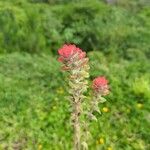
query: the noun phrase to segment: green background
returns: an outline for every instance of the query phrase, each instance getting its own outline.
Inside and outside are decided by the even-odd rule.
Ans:
[[[109,81],[111,93],[106,97],[107,102],[99,106],[102,112],[102,116],[97,114],[98,122],[91,123],[90,129],[92,136],[88,143],[90,150],[150,150],[150,50],[150,4],[149,0],[111,0],[115,3],[110,4],[103,0],[0,0],[0,150],[70,150],[72,146],[72,129],[70,125],[70,107],[69,102],[66,97],[68,95],[67,90],[66,74],[60,70],[61,66],[57,60],[58,56],[57,51],[64,43],[73,43],[86,51],[90,61],[90,75],[89,84],[91,84],[92,79],[100,75],[104,75]],[[90,89],[87,93],[87,99],[90,99],[89,95]],[[105,141],[103,143],[99,142],[101,138]],[[104,111],[105,106],[109,112]]]

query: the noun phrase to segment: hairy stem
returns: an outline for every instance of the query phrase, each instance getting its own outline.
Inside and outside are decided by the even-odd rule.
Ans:
[[[81,105],[81,103],[79,98],[74,97],[75,102],[74,103],[74,107],[73,105],[74,109],[73,111],[74,119],[74,125],[73,123],[74,129],[74,150],[80,150],[80,144],[81,146],[80,141],[81,134],[80,131],[80,123],[79,119],[81,111],[81,107],[80,109]]]

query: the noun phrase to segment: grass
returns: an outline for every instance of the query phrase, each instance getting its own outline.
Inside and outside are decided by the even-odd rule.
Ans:
[[[0,58],[0,134],[0,149],[27,149],[62,150],[62,149],[67,150],[71,149],[72,139],[72,131],[69,119],[70,116],[69,103],[66,98],[67,92],[67,85],[65,82],[65,75],[60,70],[60,66],[55,57],[43,55],[32,55],[24,53],[20,54],[16,53],[1,55]],[[90,52],[89,56],[91,60],[91,79],[98,74],[105,74],[110,81],[111,93],[107,98],[108,101],[99,107],[102,111],[102,115],[98,117],[98,123],[92,123],[90,127],[92,137],[89,142],[90,148],[91,150],[100,149],[105,150],[110,149],[119,150],[117,149],[126,150],[148,150],[150,147],[150,130],[149,126],[150,110],[149,103],[150,105],[149,76],[149,70],[150,64],[145,60],[143,68],[140,67],[144,62],[120,61],[120,65],[118,62],[108,63],[108,60],[99,52]],[[147,89],[147,91],[143,90],[137,90],[141,82],[141,88]],[[146,84],[142,84],[142,81],[146,82]]]

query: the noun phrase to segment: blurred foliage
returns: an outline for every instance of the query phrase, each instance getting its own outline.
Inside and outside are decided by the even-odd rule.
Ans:
[[[98,0],[91,1],[89,0],[81,0],[80,3],[77,1],[69,1],[65,0],[57,4],[58,1],[56,0],[54,4],[51,0],[43,1],[45,3],[40,3],[40,1],[34,1],[34,3],[29,0],[14,0],[14,2],[8,0],[4,1],[0,1],[0,52],[2,53],[6,52],[23,51],[34,53],[49,52],[51,48],[51,53],[56,53],[56,49],[58,49],[62,43],[74,43],[78,45],[87,51],[96,50],[100,50],[107,54],[112,55],[118,57],[123,57],[128,59],[132,59],[133,55],[146,55],[148,58],[150,55],[149,51],[150,47],[149,41],[150,37],[150,21],[149,17],[150,11],[149,6],[142,2],[146,5],[134,6],[134,7],[140,9],[137,11],[131,10],[121,6],[121,2],[124,1],[119,1],[118,5],[110,5]],[[126,4],[131,5],[129,0]]]
[[[143,96],[147,98],[150,98],[150,85],[149,76],[146,77],[142,76],[141,78],[136,78],[134,83],[133,81],[133,90],[136,95],[139,96],[143,97]]]
[[[0,149],[10,149],[63,150],[70,150],[72,143],[72,129],[69,121],[70,115],[69,102],[66,97],[67,95],[67,87],[64,72],[60,71],[60,66],[55,55],[59,47],[65,43],[74,43],[87,51],[90,61],[90,72],[91,76],[89,82],[91,85],[91,80],[98,75],[104,75],[109,79],[111,93],[107,98],[107,102],[101,105],[102,115],[97,117],[99,122],[91,124],[90,130],[93,136],[88,143],[91,150],[150,150],[150,130],[149,126],[150,120],[150,44],[150,9],[148,0],[114,0],[114,3],[109,3],[105,0],[4,0],[0,0]],[[86,97],[89,99],[89,92]]]
[[[0,149],[37,149],[41,147],[46,150],[53,149],[63,150],[62,149],[68,150],[71,149],[72,139],[72,130],[69,123],[70,115],[69,102],[66,97],[67,95],[65,76],[60,70],[60,65],[54,57],[43,54],[30,56],[30,54],[22,53],[15,53],[11,54],[7,54],[0,56],[0,129]],[[149,126],[150,96],[149,86],[150,72],[150,63],[146,60],[142,62],[133,60],[134,61],[119,60],[119,63],[117,62],[110,63],[103,53],[97,52],[90,52],[88,55],[91,61],[90,65],[91,67],[90,71],[91,79],[98,75],[105,75],[109,79],[111,92],[107,98],[107,102],[99,106],[103,113],[104,114],[97,116],[98,120],[98,123],[93,122],[90,126],[92,137],[88,143],[91,150],[100,149],[107,149],[109,146],[115,149],[136,150],[134,149],[148,150],[150,145],[149,144],[150,130]],[[143,63],[145,65],[142,69]]]

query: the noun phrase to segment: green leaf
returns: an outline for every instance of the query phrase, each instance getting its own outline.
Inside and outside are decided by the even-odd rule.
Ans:
[[[104,97],[102,97],[100,96],[99,99],[101,100],[98,102],[103,103],[107,101]]]
[[[82,145],[84,150],[88,150],[88,146],[86,142],[84,142],[86,141],[82,142]]]

